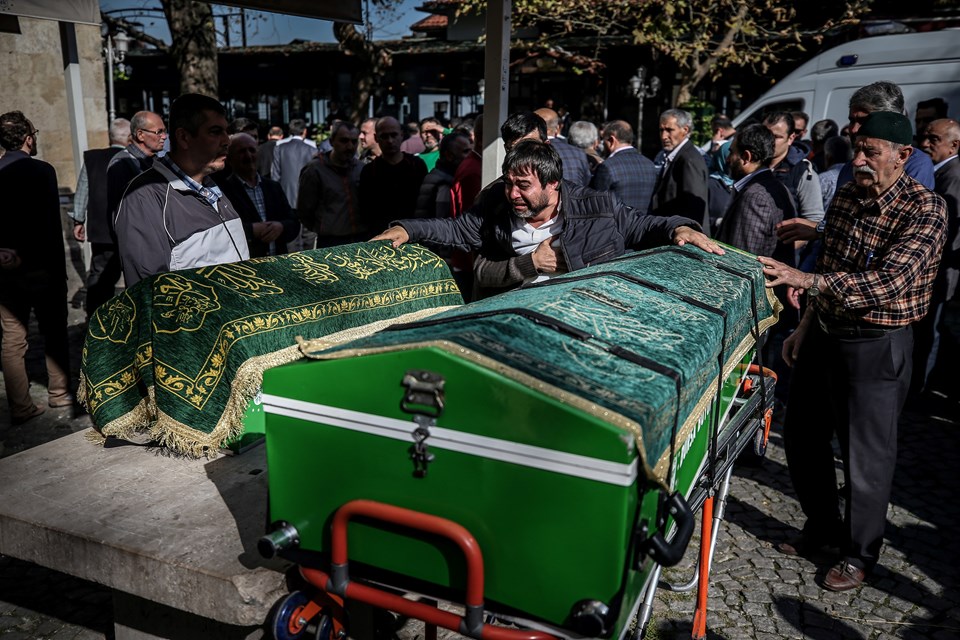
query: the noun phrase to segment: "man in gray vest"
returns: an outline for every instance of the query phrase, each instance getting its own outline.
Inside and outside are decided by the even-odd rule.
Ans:
[[[89,241],[91,245],[91,259],[87,275],[85,308],[89,317],[104,302],[115,294],[115,286],[121,275],[120,263],[116,251],[116,243],[112,228],[111,214],[108,204],[107,171],[111,159],[125,148],[130,139],[131,125],[129,120],[118,118],[111,123],[109,130],[110,147],[88,150],[83,153],[84,163],[79,177],[74,199],[74,207],[69,215],[74,221],[74,237],[79,242]]]

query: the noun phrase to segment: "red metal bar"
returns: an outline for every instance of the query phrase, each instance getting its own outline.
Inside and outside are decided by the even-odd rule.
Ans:
[[[340,507],[335,514],[332,526],[332,543],[331,556],[333,564],[342,565],[348,561],[347,529],[350,519],[356,516],[364,516],[400,525],[445,537],[458,544],[465,556],[467,565],[466,605],[483,607],[484,574],[482,553],[476,539],[463,527],[447,519],[395,506],[368,500],[353,500]]]
[[[405,616],[421,620],[429,624],[460,632],[461,617],[453,613],[372,587],[352,581],[347,584],[345,597],[399,613]],[[557,640],[554,636],[544,632],[506,628],[483,624],[482,640]],[[330,575],[322,571],[301,567],[300,572],[306,580],[316,587],[324,591],[329,587]]]
[[[702,513],[700,549],[700,555],[698,571],[697,600],[691,637],[695,640],[703,640],[706,636],[706,626],[710,563],[710,551],[713,533],[712,528],[714,496],[710,496],[705,501],[702,508]]]

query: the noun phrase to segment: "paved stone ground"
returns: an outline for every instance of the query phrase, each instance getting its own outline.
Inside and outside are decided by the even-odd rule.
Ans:
[[[957,465],[960,458],[960,384],[948,376],[939,386],[945,393],[905,412],[901,420],[898,463],[881,564],[864,587],[852,593],[832,594],[816,586],[829,567],[829,559],[812,560],[781,556],[771,546],[803,524],[790,488],[779,431],[773,432],[767,458],[760,467],[738,467],[732,480],[726,522],[721,525],[711,584],[707,638],[721,640],[786,638],[884,640],[899,638],[911,640],[960,638],[960,536],[960,503],[953,494],[960,485]],[[112,637],[112,606],[108,589],[16,559],[0,556],[0,640],[43,639],[99,640]],[[50,411],[23,426],[11,426],[4,395],[0,387],[0,458],[91,426],[89,417],[69,410]],[[694,595],[660,590],[646,638],[657,640],[690,637]],[[42,354],[34,334],[31,340],[30,369],[37,381],[32,390],[38,403],[45,401]],[[84,330],[82,309],[72,305],[70,335],[77,369]],[[666,572],[664,578],[680,584],[690,577],[697,549],[693,543],[681,566]],[[422,626],[408,625],[399,634],[405,640],[423,638]],[[78,304],[79,278],[71,268],[71,297]],[[960,336],[960,307],[954,306],[949,317]],[[70,243],[75,265],[80,259],[74,243]]]

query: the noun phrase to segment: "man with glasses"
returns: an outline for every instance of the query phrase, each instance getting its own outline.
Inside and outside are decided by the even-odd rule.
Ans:
[[[108,205],[112,219],[128,185],[132,179],[152,166],[153,157],[163,151],[168,135],[162,119],[158,114],[147,111],[136,112],[130,122],[130,140],[126,148],[112,157],[107,169],[108,179]]]
[[[0,346],[7,399],[13,424],[20,424],[43,413],[46,407],[33,403],[25,362],[28,345],[28,329],[31,310],[35,316],[44,344],[48,377],[47,395],[49,407],[70,407],[74,402],[69,390],[69,353],[67,331],[67,293],[65,252],[61,225],[58,183],[55,169],[48,163],[35,159],[38,147],[38,131],[22,112],[14,111],[0,115],[0,145],[7,151],[0,160],[0,191],[3,195],[3,230],[2,243],[8,256],[0,270],[0,324],[2,331]]]

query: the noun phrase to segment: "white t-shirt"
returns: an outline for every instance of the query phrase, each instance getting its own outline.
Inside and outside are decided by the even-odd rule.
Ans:
[[[539,244],[548,238],[559,236],[563,229],[563,221],[562,214],[558,212],[556,216],[536,229],[522,219],[515,216],[513,220],[512,245],[518,255],[525,255],[533,252]],[[525,279],[524,284],[545,281],[557,274],[547,273],[541,273],[536,276]],[[550,245],[556,246],[555,242]]]

